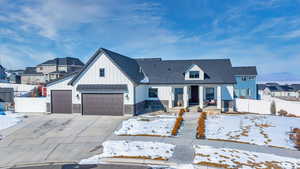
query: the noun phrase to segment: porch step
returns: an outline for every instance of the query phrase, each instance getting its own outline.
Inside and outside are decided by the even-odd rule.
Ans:
[[[221,109],[216,109],[208,108],[204,108],[203,111],[208,113],[208,115],[222,114],[221,113]]]

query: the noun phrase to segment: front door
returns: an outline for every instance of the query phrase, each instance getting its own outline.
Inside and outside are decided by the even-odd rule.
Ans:
[[[198,104],[199,102],[199,86],[191,86],[191,96],[190,103],[193,104]]]

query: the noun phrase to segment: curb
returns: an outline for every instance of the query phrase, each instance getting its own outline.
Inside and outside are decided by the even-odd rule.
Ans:
[[[51,161],[49,162],[44,162],[38,163],[40,162],[24,163],[20,163],[9,165],[4,166],[0,166],[0,169],[14,168],[18,167],[16,168],[23,167],[38,166],[54,165],[72,164],[78,164],[77,162],[73,161],[59,161],[61,162],[55,161]]]
[[[177,164],[169,161],[158,160],[142,159],[123,158],[102,158],[100,161],[100,162],[105,163],[122,164],[137,164],[150,165],[154,165],[171,166],[175,165]]]

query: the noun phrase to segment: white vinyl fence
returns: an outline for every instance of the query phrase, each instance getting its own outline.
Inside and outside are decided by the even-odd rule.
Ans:
[[[247,112],[263,114],[271,114],[270,110],[271,102],[271,101],[260,100],[246,99],[235,99],[236,103],[236,110],[239,112]]]
[[[23,96],[27,94],[33,90],[33,89],[37,87],[37,85],[33,85],[21,84],[3,83],[0,83],[0,89],[1,87],[4,88],[13,88],[14,90],[14,95],[17,96]]]
[[[271,110],[271,104],[273,100],[275,102],[276,112],[280,111],[281,109],[287,111],[288,113],[300,116],[300,102],[292,101],[287,101],[271,97],[269,98],[264,100],[260,100],[242,99],[235,99],[236,103],[236,110],[240,112],[247,112],[263,114],[271,114],[270,108]]]
[[[46,112],[46,98],[44,97],[16,97],[14,98],[15,104],[15,112],[28,113],[35,113]]]

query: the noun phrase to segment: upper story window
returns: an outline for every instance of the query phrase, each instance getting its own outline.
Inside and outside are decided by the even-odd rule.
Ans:
[[[149,88],[148,90],[148,94],[149,98],[157,98],[158,96],[158,89],[156,88]]]
[[[101,77],[105,77],[105,69],[104,68],[100,68],[99,71],[99,76]]]
[[[189,74],[189,78],[194,79],[199,78],[199,71],[190,71]]]
[[[254,80],[255,78],[255,76],[249,76],[249,80]]]
[[[247,77],[246,76],[242,76],[241,79],[242,81],[246,81],[247,79]]]
[[[43,67],[39,67],[39,70],[43,70]]]

